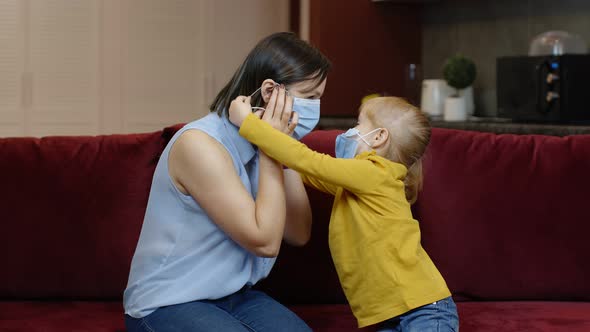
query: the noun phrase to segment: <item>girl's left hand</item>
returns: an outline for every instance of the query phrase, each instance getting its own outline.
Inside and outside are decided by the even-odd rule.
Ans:
[[[242,96],[238,96],[231,102],[230,107],[228,112],[229,114],[229,121],[240,128],[244,120],[252,111],[252,107],[250,103],[251,97]],[[255,112],[260,117],[261,112]]]

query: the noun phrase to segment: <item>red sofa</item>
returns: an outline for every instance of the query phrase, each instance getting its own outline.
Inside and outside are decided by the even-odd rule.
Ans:
[[[435,128],[425,163],[425,186],[413,210],[423,229],[423,244],[446,279],[458,304],[462,332],[481,331],[590,331],[590,207],[590,136],[565,137],[500,135]],[[154,133],[90,137],[0,138],[0,204],[2,212],[0,294],[0,331],[124,331],[121,297],[125,286],[131,258],[137,241],[154,168],[159,154],[178,126]],[[314,226],[311,242],[303,248],[284,247],[270,277],[257,285],[292,308],[317,331],[356,331],[356,322],[346,304],[328,251],[327,229],[331,205],[330,196],[310,190],[314,216]],[[317,131],[304,138],[305,143],[318,151],[332,153],[337,131]]]

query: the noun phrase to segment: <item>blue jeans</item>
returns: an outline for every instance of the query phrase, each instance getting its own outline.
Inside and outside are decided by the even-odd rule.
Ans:
[[[180,332],[239,331],[244,332],[281,331],[306,332],[311,331],[308,325],[291,311],[264,293],[246,288],[238,292],[217,300],[204,300],[162,307],[143,318],[134,318],[125,314],[125,322],[128,332]]]
[[[459,323],[457,309],[455,304],[451,297],[449,297],[439,301],[417,308],[406,313],[383,322],[378,325],[377,332],[391,332],[395,331],[420,332],[459,332]]]

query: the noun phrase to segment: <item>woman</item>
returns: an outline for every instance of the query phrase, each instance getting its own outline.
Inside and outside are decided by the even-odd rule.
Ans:
[[[319,99],[323,94],[330,63],[319,51],[289,33],[278,33],[269,36],[258,43],[228,83],[215,98],[209,115],[186,125],[175,134],[164,150],[155,171],[142,230],[133,259],[128,284],[123,297],[128,331],[310,331],[309,327],[292,312],[262,292],[251,290],[251,286],[268,275],[278,253],[282,239],[294,245],[304,245],[310,237],[311,217],[309,202],[300,177],[296,172],[287,170],[239,136],[238,129],[228,121],[227,112],[231,101],[239,95],[252,94],[254,106],[280,112],[292,109],[295,114],[286,132],[299,139],[313,129],[319,118]]]

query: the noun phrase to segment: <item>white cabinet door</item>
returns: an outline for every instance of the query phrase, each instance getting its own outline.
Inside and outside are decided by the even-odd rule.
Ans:
[[[13,136],[82,135],[143,132],[157,130],[176,123],[192,121],[208,113],[208,105],[241,63],[248,52],[259,39],[273,32],[288,30],[288,0],[17,0],[0,0],[0,137]]]
[[[246,1],[226,0],[206,0],[207,4],[203,18],[205,25],[205,60],[207,64],[205,73],[206,81],[206,99],[212,101],[215,96],[227,83],[249,52],[259,40],[274,32],[289,30],[289,0],[250,0]]]
[[[186,122],[198,117],[199,109],[203,109],[203,77],[201,73],[203,65],[203,41],[200,16],[202,1],[192,0],[126,0],[123,5],[122,36],[122,101],[122,132],[138,132],[156,130],[175,123]]]
[[[22,106],[24,101],[23,86],[24,82],[25,62],[24,6],[20,0],[2,0],[0,3],[0,137],[7,136],[21,136],[25,134],[24,121],[24,115],[22,111]]]
[[[288,0],[124,0],[122,5],[121,34],[122,61],[121,110],[122,132],[136,132],[156,130],[169,125],[191,121],[207,114],[209,105],[217,93],[227,82],[258,40],[273,32],[288,30]]]
[[[99,51],[99,23],[100,15],[99,0],[74,1],[70,0],[28,0],[28,22],[27,26],[28,38],[28,68],[25,77],[30,85],[30,109],[26,110],[29,130],[28,134],[35,136],[50,135],[56,133],[63,135],[83,135],[96,134],[100,132],[99,113],[100,108],[99,83],[100,72]]]

